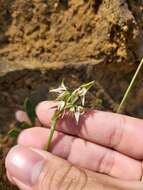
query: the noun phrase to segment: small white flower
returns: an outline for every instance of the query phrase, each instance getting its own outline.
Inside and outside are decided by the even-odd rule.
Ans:
[[[65,92],[66,91],[67,91],[66,85],[65,87],[63,80],[61,84],[58,88],[50,90],[50,92],[55,92],[60,94]]]
[[[80,113],[81,112],[77,111],[73,114],[75,115],[75,119],[78,125],[80,117]]]
[[[51,92],[55,92],[60,94],[64,92],[66,90],[60,86],[61,87],[58,87],[57,89],[53,89],[49,91]]]
[[[58,110],[60,111],[64,110],[65,105],[65,101],[60,101],[58,104]]]

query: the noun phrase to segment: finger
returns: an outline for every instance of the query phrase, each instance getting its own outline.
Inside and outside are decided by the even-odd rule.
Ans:
[[[20,110],[16,112],[15,115],[16,119],[20,122],[26,122],[31,125],[31,122],[29,118],[25,112]]]
[[[117,114],[100,111],[92,110],[87,110],[85,114],[80,116],[79,126],[76,126],[76,124],[75,119],[68,114],[65,114],[64,118],[59,121],[57,125],[57,130],[59,130],[66,133],[73,134],[98,144],[105,146],[110,147],[118,151],[123,153],[136,159],[143,159],[143,120]],[[37,106],[36,112],[39,119],[42,124],[46,126],[50,126],[50,123],[56,109],[52,108],[52,107],[56,105],[57,103],[49,101],[44,101]]]
[[[117,178],[133,180],[137,180],[141,179],[142,171],[141,162],[133,159],[113,150],[104,147],[84,140],[82,139],[67,135],[64,134],[56,131],[54,134],[54,136],[50,150],[53,154],[61,157],[68,160],[69,162],[78,166],[102,173],[104,173]],[[18,144],[29,147],[35,147],[33,148],[43,149],[43,148],[47,142],[48,137],[49,133],[49,129],[36,127],[34,128],[28,129],[22,132],[18,140]]]
[[[105,190],[113,189],[111,190],[121,189],[128,190],[126,189],[135,190],[140,190],[143,186],[139,183],[135,183],[117,180],[106,176],[94,173],[84,169],[77,168],[66,161],[50,154],[48,152],[40,150],[27,148],[20,146],[16,146],[10,151],[6,159],[6,168],[8,172],[12,175],[16,182],[17,186],[23,190],[41,190],[51,189],[55,190],[60,189],[64,190],[68,189],[73,190],[85,189],[83,190],[96,189],[107,189]]]
[[[26,112],[20,110],[16,112],[15,115],[16,119],[20,122],[26,122],[31,125],[31,122],[29,118],[26,113]],[[41,126],[41,124],[38,118],[36,118],[35,123],[36,126]]]

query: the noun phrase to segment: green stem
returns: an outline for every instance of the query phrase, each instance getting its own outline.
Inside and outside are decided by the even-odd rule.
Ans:
[[[49,148],[49,147],[51,143],[54,133],[58,119],[60,119],[58,117],[54,117],[52,120],[51,124],[50,133],[49,135],[47,144],[45,145],[44,150],[47,150],[48,152]]]
[[[128,97],[134,83],[137,77],[140,70],[143,65],[143,59],[142,59],[138,67],[137,68],[137,69],[128,87],[126,91],[120,104],[118,108],[117,109],[117,113],[121,113],[122,112]]]

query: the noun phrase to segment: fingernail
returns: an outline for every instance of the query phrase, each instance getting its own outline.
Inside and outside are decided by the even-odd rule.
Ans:
[[[6,168],[10,175],[23,183],[23,184],[31,186],[35,184],[37,181],[39,177],[43,167],[45,160],[41,155],[28,148],[23,147],[19,146],[15,146],[15,147],[11,149],[11,150],[8,154],[6,160]]]

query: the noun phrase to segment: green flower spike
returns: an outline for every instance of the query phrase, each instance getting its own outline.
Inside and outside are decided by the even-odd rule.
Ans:
[[[82,85],[78,88],[73,91],[74,92],[69,91],[67,87],[65,85],[63,80],[61,84],[57,89],[53,89],[49,92],[53,92],[58,94],[58,97],[55,99],[59,101],[58,105],[56,107],[56,111],[52,119],[51,124],[50,132],[48,140],[48,142],[45,146],[45,149],[48,150],[52,140],[52,138],[54,134],[55,128],[58,121],[61,117],[63,117],[66,112],[66,111],[70,111],[73,114],[78,125],[80,118],[81,114],[85,113],[84,112],[85,104],[85,97],[90,88],[94,85],[95,82],[93,81],[90,82]]]

